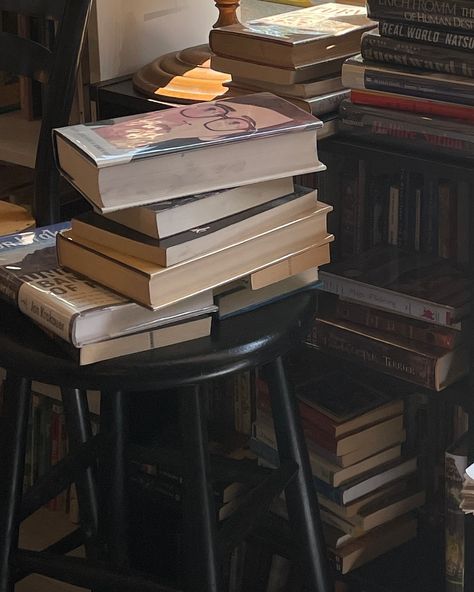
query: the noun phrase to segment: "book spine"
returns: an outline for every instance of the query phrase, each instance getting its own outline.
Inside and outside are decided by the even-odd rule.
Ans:
[[[345,299],[349,299],[364,304],[416,319],[448,327],[455,323],[454,312],[451,308],[421,300],[414,299],[405,295],[371,285],[353,282],[341,276],[330,275],[321,270],[320,278],[323,282],[323,289],[328,292],[336,294]]]
[[[464,572],[465,564],[464,551],[465,517],[459,506],[460,493],[462,489],[464,477],[464,472],[467,466],[467,459],[466,455],[446,452],[445,457],[445,566],[446,592],[462,592],[464,588]]]
[[[455,258],[457,251],[457,203],[455,190],[451,181],[440,181],[438,188],[439,219],[438,234],[438,253],[440,257],[447,258]]]
[[[385,0],[367,0],[367,11],[368,17],[375,20],[384,19],[400,21],[412,24],[431,25],[452,30],[469,31],[474,31],[474,12],[472,3],[467,0],[444,0],[440,2],[429,0],[393,0],[389,2]]]
[[[353,90],[351,93],[351,99],[352,103],[357,104],[422,114],[461,119],[468,121],[474,122],[474,111],[471,107],[434,101],[394,94],[371,93],[371,92]]]
[[[399,198],[398,219],[398,236],[397,245],[402,248],[406,248],[408,245],[408,234],[409,210],[407,180],[407,171],[403,168],[400,172]]]
[[[420,250],[425,253],[438,254],[438,195],[434,180],[431,179],[426,181],[424,195],[425,198],[422,204],[421,221]]]
[[[441,331],[437,330],[436,326],[427,324],[426,327],[410,323],[408,319],[366,307],[353,303],[339,300],[336,309],[336,317],[348,321],[370,328],[382,331],[389,334],[403,337],[424,343],[447,349],[453,349],[455,342],[455,337],[454,330],[450,331]]]
[[[414,41],[418,43],[424,43],[430,46],[435,46],[453,49],[472,51],[474,50],[474,35],[455,31],[445,30],[429,27],[421,26],[414,24],[381,20],[379,23],[379,31],[382,36],[401,40]]]
[[[362,108],[353,108],[344,103],[341,109],[340,133],[350,136],[356,136],[362,140],[375,141],[393,148],[406,150],[409,143],[410,149],[424,151],[451,157],[465,158],[470,160],[474,159],[474,138],[466,133],[460,133],[454,129],[428,128],[420,125],[416,126],[400,117],[396,117],[390,112],[386,113],[383,109],[373,109],[367,111]]]
[[[438,49],[420,44],[400,41],[376,35],[367,34],[363,37],[361,45],[361,53],[363,58],[369,61],[382,62],[399,66],[408,67],[440,72],[455,75],[473,77],[474,73],[474,61],[469,53],[465,53],[454,50]]]
[[[365,366],[431,389],[436,389],[435,370],[435,360],[413,350],[408,351],[397,346],[372,339],[368,336],[345,329],[317,319],[314,326],[311,343],[329,352],[340,355],[351,360],[362,360]]]
[[[434,100],[450,102],[466,105],[474,106],[474,94],[470,80],[466,78],[466,83],[462,84],[457,81],[452,81],[448,84],[439,80],[430,79],[429,77],[420,75],[416,77],[410,76],[404,76],[397,72],[383,71],[369,67],[365,67],[356,80],[357,88],[382,91]]]

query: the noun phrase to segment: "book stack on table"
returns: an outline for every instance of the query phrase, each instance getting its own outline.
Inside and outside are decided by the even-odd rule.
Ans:
[[[322,377],[297,384],[296,391],[310,458],[315,487],[317,492],[326,539],[331,557],[338,571],[346,573],[416,536],[417,520],[412,511],[424,504],[425,492],[416,478],[417,458],[407,454],[402,450],[406,437],[406,429],[404,421],[404,402],[352,378],[346,373],[329,373]],[[260,464],[274,466],[279,464],[268,391],[265,383],[260,381],[257,390],[257,416],[250,445],[259,458]],[[285,510],[281,500],[274,505],[274,511],[284,515]]]
[[[365,366],[439,392],[467,374],[468,360],[465,325],[469,311],[470,287],[468,278],[448,260],[382,245],[341,262],[334,263],[321,272],[322,290],[334,294],[318,313],[308,342],[331,354],[355,361],[363,361]]]
[[[244,25],[240,24],[213,29],[210,34],[210,45],[214,54],[211,60],[212,68],[232,74],[232,82],[226,84],[235,94],[261,90],[267,90],[284,97],[299,107],[323,119],[324,125],[321,138],[335,133],[337,120],[336,114],[339,104],[348,94],[341,82],[341,67],[346,58],[359,52],[361,33],[377,26],[367,18],[365,7],[328,2],[317,6],[253,20]]]
[[[71,345],[82,365],[210,335],[214,295],[222,317],[248,310],[301,290],[314,289],[318,279],[318,266],[329,262],[329,244],[334,237],[326,231],[326,217],[332,207],[318,201],[316,191],[294,185],[292,175],[325,169],[317,157],[317,133],[322,123],[284,100],[267,92],[225,101],[193,105],[107,121],[55,130],[57,157],[61,170],[94,206],[95,210],[72,220],[70,225],[43,229],[3,241],[1,268],[2,292],[44,328]]]
[[[417,149],[454,158],[472,159],[474,155],[472,124],[474,120],[474,97],[473,88],[474,66],[473,51],[474,45],[472,3],[468,1],[419,2],[415,1],[388,3],[383,0],[367,0],[369,18],[379,21],[379,33],[371,31],[363,35],[360,55],[348,60],[343,67],[343,84],[352,89],[351,100],[341,103],[342,122],[339,129],[342,133],[396,147]]]

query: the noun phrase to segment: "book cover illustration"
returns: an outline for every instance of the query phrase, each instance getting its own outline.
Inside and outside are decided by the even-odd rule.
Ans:
[[[319,128],[323,125],[319,120],[285,100],[269,93],[258,93],[225,100],[194,104],[137,115],[133,115],[109,120],[60,128],[56,132],[77,146],[100,167],[126,163],[139,158],[208,147],[251,138],[256,139],[287,132],[300,131]]]
[[[375,23],[366,18],[366,7],[340,4],[330,2],[309,8],[252,20],[245,25],[233,25],[226,27],[225,31],[246,35],[273,38],[278,41],[293,44],[303,43],[328,36],[340,36],[361,28],[365,29],[374,27]]]

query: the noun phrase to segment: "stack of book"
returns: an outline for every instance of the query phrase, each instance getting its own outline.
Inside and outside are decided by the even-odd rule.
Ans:
[[[211,60],[212,68],[232,74],[232,82],[227,84],[235,94],[259,90],[267,90],[284,97],[301,108],[323,119],[325,123],[323,130],[324,137],[336,133],[336,112],[341,101],[348,95],[341,82],[341,69],[344,59],[359,52],[361,36],[363,32],[375,27],[375,23],[367,19],[365,7],[328,2],[312,7],[253,20],[244,25],[238,24],[212,30],[210,34],[210,45],[214,54]]]
[[[70,343],[83,364],[203,337],[210,334],[214,291],[220,289],[216,299],[225,317],[301,290],[314,287],[318,279],[318,266],[329,261],[329,244],[333,237],[326,231],[326,217],[331,208],[317,200],[316,191],[293,185],[293,175],[325,169],[317,157],[316,144],[319,121],[282,99],[266,92],[225,101],[190,106],[55,130],[57,157],[61,170],[93,205],[95,210],[72,220],[70,227],[43,229],[7,241],[10,255],[1,268],[3,279],[1,291],[48,331]]]
[[[318,313],[309,342],[327,352],[353,360],[363,361],[365,366],[437,391],[442,390],[466,374],[468,367],[468,352],[464,337],[463,325],[469,312],[469,280],[447,260],[382,245],[332,265],[321,273],[322,289],[339,297],[334,303],[334,296]]]
[[[417,469],[417,458],[402,453],[402,445],[406,437],[404,421],[404,402],[341,373],[331,373],[319,379],[310,381],[298,386],[296,390],[324,527],[327,544],[338,571],[345,573],[416,536],[417,518],[409,513],[424,503],[425,495],[422,487],[413,476]],[[250,445],[263,465],[278,466],[278,456],[268,393],[265,383],[259,382],[257,393],[257,416]],[[278,513],[284,513],[283,504],[277,503],[273,509]]]
[[[368,15],[379,22],[379,33],[369,32],[362,37],[361,55],[351,59],[343,66],[343,83],[352,90],[351,101],[345,101],[341,106],[342,121],[340,129],[346,134],[404,148],[408,145],[412,148],[453,157],[472,159],[474,155],[472,128],[474,113],[473,83],[474,63],[472,51],[474,47],[472,4],[467,0],[447,0],[440,3],[394,2],[389,3],[384,0],[367,0]]]

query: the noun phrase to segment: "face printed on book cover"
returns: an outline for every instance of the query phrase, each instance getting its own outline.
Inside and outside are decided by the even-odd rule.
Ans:
[[[95,128],[96,133],[118,149],[137,149],[153,145],[157,147],[170,141],[192,139],[203,141],[249,134],[255,131],[284,124],[291,120],[275,110],[258,106],[226,102],[218,103],[202,103],[156,112],[148,113],[138,118],[134,116],[120,121],[111,125],[106,125]]]

